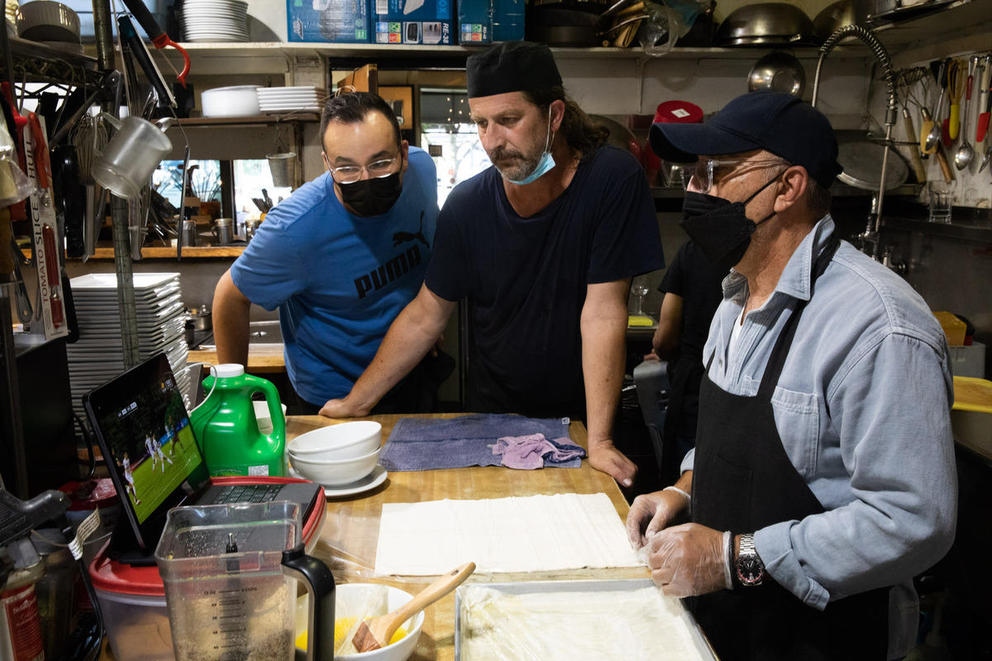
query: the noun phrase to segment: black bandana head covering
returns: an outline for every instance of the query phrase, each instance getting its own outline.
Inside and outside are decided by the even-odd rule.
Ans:
[[[555,86],[562,86],[562,80],[550,49],[544,44],[522,41],[512,41],[499,43],[483,52],[469,56],[466,63],[468,98],[489,96],[508,92],[546,90]]]

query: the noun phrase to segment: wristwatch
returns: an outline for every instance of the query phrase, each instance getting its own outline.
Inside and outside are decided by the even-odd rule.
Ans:
[[[765,575],[765,568],[755,549],[753,534],[742,534],[740,537],[739,548],[734,561],[734,574],[739,585],[743,587],[751,587],[761,585]]]

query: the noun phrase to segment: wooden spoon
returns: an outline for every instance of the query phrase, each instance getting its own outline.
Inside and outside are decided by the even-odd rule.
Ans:
[[[469,577],[476,567],[475,562],[469,562],[441,576],[400,608],[390,613],[365,620],[354,635],[352,641],[356,649],[360,653],[385,647],[399,626],[412,616],[446,595]]]

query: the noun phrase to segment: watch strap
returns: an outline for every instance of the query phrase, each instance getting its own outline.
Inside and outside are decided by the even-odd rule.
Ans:
[[[741,535],[736,555],[734,560],[733,575],[735,587],[754,587],[762,584],[765,577],[765,568],[756,550],[753,534],[746,533]]]

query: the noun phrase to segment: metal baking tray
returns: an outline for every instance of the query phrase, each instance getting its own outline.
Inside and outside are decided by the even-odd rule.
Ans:
[[[515,595],[537,593],[560,592],[593,592],[627,590],[634,590],[653,586],[651,579],[639,579],[591,580],[567,581],[545,581],[490,583],[470,583],[457,587],[455,594],[455,661],[461,661],[461,643],[462,597],[464,590],[474,587],[485,587]],[[718,661],[717,657],[705,636],[692,616],[679,600],[678,606],[691,634],[700,658],[707,661]]]

